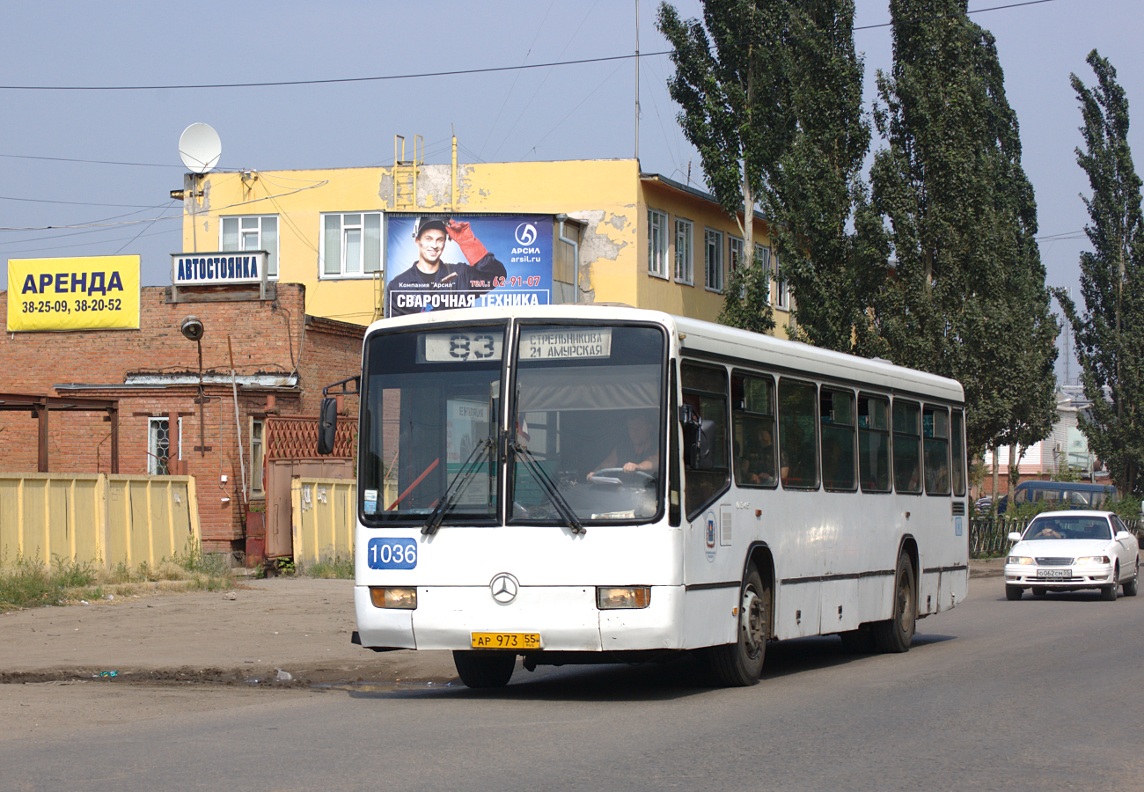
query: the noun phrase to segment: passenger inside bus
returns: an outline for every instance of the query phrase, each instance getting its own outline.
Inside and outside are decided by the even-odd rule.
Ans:
[[[626,472],[641,472],[654,476],[659,470],[659,447],[652,418],[646,411],[637,411],[626,416],[624,423],[626,432],[622,439],[587,475],[588,480],[592,480],[595,474],[602,470],[622,468]]]

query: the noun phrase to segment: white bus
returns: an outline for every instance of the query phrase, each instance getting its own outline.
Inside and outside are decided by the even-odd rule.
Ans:
[[[517,665],[642,661],[693,650],[704,654],[717,683],[751,685],[761,676],[767,641],[837,633],[854,650],[904,652],[912,645],[916,619],[951,608],[967,595],[968,537],[963,391],[957,381],[696,320],[628,307],[589,305],[441,311],[375,322],[366,332],[361,375],[355,573],[356,640],[366,648],[452,650],[459,677],[470,688],[507,685]],[[336,411],[330,398],[322,409],[321,445],[331,443]]]

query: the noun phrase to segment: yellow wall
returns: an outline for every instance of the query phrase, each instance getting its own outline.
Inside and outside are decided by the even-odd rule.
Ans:
[[[327,280],[318,278],[321,214],[366,211],[563,214],[582,224],[580,251],[581,300],[587,302],[619,302],[714,320],[722,309],[723,295],[707,291],[703,284],[703,230],[706,225],[738,237],[737,227],[716,204],[662,183],[641,178],[637,160],[578,161],[460,164],[455,173],[450,165],[423,165],[418,168],[416,207],[395,197],[395,176],[400,181],[403,169],[380,167],[208,174],[200,177],[187,176],[183,236],[184,252],[208,252],[220,249],[219,216],[277,215],[279,231],[279,281],[305,284],[308,314],[362,324],[373,320],[380,285],[374,278]],[[674,252],[672,223],[677,214],[695,222],[695,284],[688,286],[647,274],[647,210],[649,206],[669,214],[668,248]],[[766,224],[756,221],[756,240],[767,245]]]

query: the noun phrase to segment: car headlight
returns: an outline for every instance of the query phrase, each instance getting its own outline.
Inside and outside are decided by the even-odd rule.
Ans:
[[[1021,556],[1008,556],[1007,563],[1011,564],[1030,565],[1034,564],[1033,558]]]
[[[1076,558],[1074,563],[1077,565],[1108,565],[1112,562],[1108,556],[1091,556],[1087,557],[1080,557]]]

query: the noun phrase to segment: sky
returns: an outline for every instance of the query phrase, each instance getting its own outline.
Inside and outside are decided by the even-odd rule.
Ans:
[[[392,165],[395,135],[404,135],[409,157],[414,136],[422,136],[425,162],[449,162],[451,134],[457,135],[461,163],[639,157],[642,169],[703,187],[699,158],[680,130],[665,83],[672,72],[667,43],[654,27],[658,3],[651,0],[497,0],[341,1],[263,0],[136,3],[123,0],[9,0],[0,29],[0,289],[7,286],[7,259],[139,254],[144,285],[170,284],[170,254],[181,251],[181,203],[169,198],[187,172],[178,154],[179,135],[193,122],[215,127],[223,144],[218,170],[290,170]],[[1085,237],[1087,178],[1075,161],[1081,120],[1070,72],[1090,86],[1096,81],[1084,58],[1094,47],[1116,67],[1135,121],[1129,138],[1144,174],[1144,3],[1139,0],[969,0],[970,17],[996,37],[1007,96],[1020,121],[1024,168],[1037,194],[1040,249],[1049,285],[1069,287],[1079,301],[1079,254],[1089,246]],[[857,0],[855,44],[865,61],[867,111],[875,99],[874,74],[893,64],[888,0]],[[1080,370],[1069,355],[1060,356],[1057,379],[1075,383]],[[699,0],[673,3],[685,19],[701,15]]]

